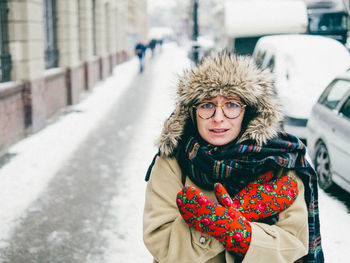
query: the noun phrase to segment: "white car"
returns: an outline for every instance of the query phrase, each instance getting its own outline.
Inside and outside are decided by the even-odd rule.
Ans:
[[[285,118],[283,124],[283,129],[306,142],[306,124],[312,108],[323,90],[338,74],[347,70],[350,66],[350,55],[348,51],[342,44],[335,40],[327,37],[299,34],[291,35],[280,35],[266,36],[259,39],[254,50],[253,55],[259,65],[265,68],[269,68],[276,74],[276,92],[285,110]]]
[[[308,133],[307,137],[308,145],[308,151],[313,162],[319,177],[319,184],[321,188],[326,189],[330,187],[335,182],[341,187],[350,192],[350,167],[348,163],[350,160],[350,73],[349,71],[335,78],[328,86],[321,95],[317,102],[313,107],[307,126]]]

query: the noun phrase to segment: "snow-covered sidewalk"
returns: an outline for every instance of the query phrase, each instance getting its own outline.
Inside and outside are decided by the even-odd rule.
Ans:
[[[2,212],[0,215],[0,245],[6,245],[6,240],[9,236],[13,228],[17,223],[19,218],[23,216],[27,207],[36,199],[45,188],[47,184],[63,165],[71,156],[88,135],[90,131],[97,127],[100,119],[109,111],[122,92],[126,90],[138,71],[138,62],[135,58],[125,63],[118,65],[114,70],[112,75],[104,81],[99,83],[82,102],[72,107],[71,113],[61,116],[59,120],[43,129],[43,130],[24,139],[12,146],[9,150],[9,154],[14,155],[12,159],[0,169],[0,205]]]
[[[138,76],[138,60],[134,59],[116,67],[112,76],[97,85],[80,104],[72,106],[71,113],[64,115],[41,131],[22,140],[9,149],[9,154],[14,156],[9,162],[0,168],[0,206],[5,213],[0,213],[0,249],[7,246],[15,228],[26,215],[26,211],[30,206],[45,190],[50,182],[58,172],[72,156],[92,131],[99,127],[99,123]],[[153,144],[160,131],[162,123],[169,114],[173,108],[174,88],[177,75],[189,62],[186,56],[186,52],[174,44],[163,46],[163,51],[153,58],[149,68],[152,88],[147,109],[141,109],[145,117],[136,127],[139,131],[128,151],[132,154],[125,159],[136,161],[138,165],[131,163],[122,164],[122,177],[114,198],[111,203],[111,207],[105,223],[103,247],[99,248],[104,254],[89,255],[88,259],[90,263],[101,262],[114,262],[122,257],[124,262],[150,262],[152,258],[144,246],[142,240],[142,215],[145,185],[144,176],[149,164],[157,150]]]
[[[110,209],[104,232],[107,245],[104,249],[104,256],[103,261],[92,257],[88,263],[102,262],[109,263],[119,262],[122,257],[122,262],[128,263],[141,262],[152,262],[152,257],[145,248],[142,238],[142,218],[144,202],[144,196],[146,184],[144,180],[147,169],[157,150],[153,143],[159,135],[164,121],[171,113],[174,107],[175,85],[177,74],[181,72],[189,63],[185,51],[174,45],[171,45],[167,47],[163,47],[163,52],[159,58],[154,57],[155,60],[152,65],[152,88],[147,108],[143,109],[145,113],[141,121],[135,129],[139,131],[134,137],[129,154],[126,158],[127,161],[123,164],[124,168],[116,191],[117,193],[112,201],[112,209]]]

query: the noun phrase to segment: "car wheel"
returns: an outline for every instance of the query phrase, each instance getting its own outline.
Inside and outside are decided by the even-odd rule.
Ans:
[[[315,168],[317,172],[318,176],[318,182],[320,187],[325,190],[329,188],[333,183],[332,179],[331,166],[330,158],[326,147],[323,143],[319,143],[316,149],[315,162]]]

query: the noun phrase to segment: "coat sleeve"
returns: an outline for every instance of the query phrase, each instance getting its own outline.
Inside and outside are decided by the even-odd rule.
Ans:
[[[155,261],[163,263],[170,262],[172,263],[177,262],[187,263],[198,262],[205,262],[223,252],[224,247],[216,240],[195,230],[189,228],[182,218],[176,205],[176,195],[183,187],[181,180],[181,171],[175,159],[157,157],[147,186],[143,220],[143,236],[144,242],[147,248],[153,256]]]
[[[286,210],[280,213],[278,222],[274,225],[270,225],[262,223],[251,223],[252,231],[252,240],[249,248],[242,263],[255,262],[294,262],[308,253],[308,216],[306,204],[304,197],[304,185],[300,178],[297,178],[299,193],[294,203]]]

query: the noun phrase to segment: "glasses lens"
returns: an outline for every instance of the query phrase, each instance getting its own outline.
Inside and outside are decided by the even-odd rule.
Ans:
[[[201,103],[197,108],[198,115],[202,118],[207,119],[212,117],[215,111],[215,105],[211,103]]]
[[[224,104],[223,110],[226,117],[232,119],[238,117],[240,115],[242,108],[241,104],[234,102],[228,102]]]

